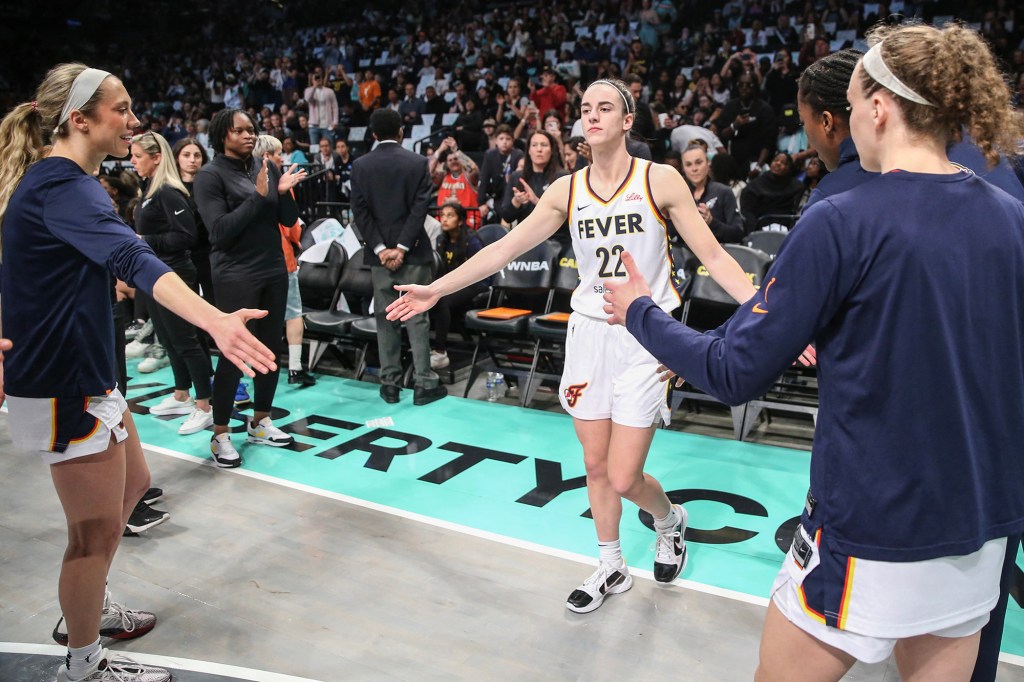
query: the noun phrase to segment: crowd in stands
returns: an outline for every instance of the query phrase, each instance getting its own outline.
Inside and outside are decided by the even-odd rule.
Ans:
[[[263,130],[282,140],[285,163],[310,163],[330,172],[326,200],[347,200],[352,157],[369,148],[368,115],[380,106],[398,110],[405,124],[405,144],[433,157],[439,205],[452,196],[469,211],[469,226],[521,220],[552,179],[586,164],[586,154],[576,154],[582,140],[578,122],[582,87],[600,77],[624,78],[640,101],[633,137],[646,147],[633,153],[677,165],[690,142],[703,141],[713,169],[715,156],[728,151],[733,178],[711,176],[736,188],[746,231],[755,228],[765,192],[772,195],[772,212],[796,213],[806,192],[796,192],[794,182],[814,183],[818,167],[806,181],[807,161],[814,156],[800,128],[795,106],[799,73],[814,61],[842,47],[860,47],[865,28],[892,15],[939,23],[955,18],[970,22],[996,47],[1019,102],[1024,100],[1024,33],[1011,3],[946,5],[918,0],[865,3],[842,0],[732,0],[707,5],[689,0],[596,0],[551,6],[541,2],[493,4],[472,1],[432,7],[410,2],[390,11],[355,3],[343,21],[298,27],[286,20],[271,32],[265,12],[226,32],[208,23],[178,55],[135,51],[123,72],[143,129],[159,132],[171,143],[190,136],[208,145],[208,120],[223,106],[249,109]],[[744,206],[742,185],[762,173],[773,173],[760,192]],[[529,150],[547,145],[551,151],[534,155]],[[790,157],[773,164],[776,150]]]

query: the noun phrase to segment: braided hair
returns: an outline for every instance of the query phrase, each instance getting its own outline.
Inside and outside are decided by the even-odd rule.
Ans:
[[[846,94],[854,69],[863,53],[853,49],[844,49],[817,60],[803,71],[799,81],[799,98],[819,116],[828,110],[834,117],[849,122],[849,104]]]

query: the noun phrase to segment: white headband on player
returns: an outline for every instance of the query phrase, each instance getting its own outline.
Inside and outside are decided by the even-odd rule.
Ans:
[[[862,59],[862,65],[866,73],[878,83],[900,97],[922,105],[934,107],[935,105],[914,91],[897,78],[890,70],[882,58],[880,42],[869,49]]]
[[[604,79],[599,79],[591,83],[590,86],[597,84],[605,84],[615,89],[621,96],[625,104],[627,113],[634,113],[630,105],[626,95],[622,90],[613,83]]]
[[[58,130],[61,125],[68,120],[72,111],[79,110],[86,105],[98,89],[102,82],[110,73],[99,69],[87,68],[75,78],[66,101],[63,107],[54,132]]]

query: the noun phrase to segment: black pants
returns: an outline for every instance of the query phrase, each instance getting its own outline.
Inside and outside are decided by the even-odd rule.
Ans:
[[[280,357],[288,289],[287,274],[282,267],[280,274],[267,280],[259,281],[220,279],[215,274],[213,284],[218,308],[225,312],[232,312],[241,308],[263,309],[269,311],[265,318],[249,321],[248,328],[276,357]],[[231,362],[222,357],[217,362],[212,401],[214,424],[218,426],[227,426],[232,412],[235,393],[242,372]],[[279,374],[276,370],[265,374],[257,373],[253,380],[254,388],[253,404],[255,412],[269,412],[275,395]]]
[[[149,298],[147,303],[157,338],[167,353],[174,378],[175,390],[186,391],[194,387],[195,399],[208,399],[211,394],[209,380],[212,373],[212,366],[208,352],[199,341],[200,331],[193,325]],[[193,291],[197,290],[195,269],[190,263],[174,270]]]
[[[1000,584],[1000,595],[996,605],[990,613],[989,622],[982,628],[977,659],[971,682],[994,682],[996,675],[1000,648],[1004,626],[1004,621],[1011,589],[1015,580],[1016,556],[1022,541],[1022,535],[1012,535],[1007,538],[1007,547]]]
[[[435,341],[433,345],[434,349],[440,352],[446,352],[447,337],[450,331],[453,315],[463,315],[468,310],[473,309],[473,301],[482,290],[474,287],[467,287],[441,298],[431,312],[431,318],[435,325]]]

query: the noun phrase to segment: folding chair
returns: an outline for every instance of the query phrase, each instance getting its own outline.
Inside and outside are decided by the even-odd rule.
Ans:
[[[533,313],[549,313],[554,291],[551,287],[561,245],[550,240],[540,244],[512,261],[495,276],[486,308],[468,311],[465,318],[465,329],[479,334],[474,350],[464,396],[468,396],[471,387],[480,374],[487,371],[498,371],[525,380],[529,375],[533,357],[534,343],[527,333],[529,315]],[[488,356],[481,360],[481,350]]]
[[[361,346],[356,345],[351,332],[352,325],[355,321],[363,319],[361,300],[372,296],[372,286],[369,267],[363,264],[363,252],[361,248],[347,260],[340,274],[338,285],[338,294],[331,309],[314,311],[304,314],[305,335],[310,341],[310,353],[309,358],[310,370],[314,369],[329,348],[345,365],[349,363],[343,352],[347,351],[356,353],[357,358]],[[341,296],[345,296],[349,309],[361,312],[348,312],[336,309]],[[358,367],[358,360],[354,365]]]
[[[769,230],[759,230],[748,234],[743,241],[742,245],[765,252],[773,261],[776,256],[783,242],[788,234],[788,232],[775,231]]]
[[[553,284],[553,302],[547,314],[531,315],[527,323],[527,333],[535,342],[532,363],[524,386],[520,393],[522,407],[528,407],[535,395],[536,391],[544,381],[560,382],[564,363],[568,320],[571,309],[570,305],[571,295],[579,283],[579,274],[574,252],[571,244],[566,244],[559,254]]]
[[[738,307],[738,303],[712,279],[704,266],[699,265],[695,271],[685,299],[681,319],[683,323],[702,331],[713,329],[729,318]],[[769,257],[762,252],[740,245],[726,244],[722,247],[735,259],[755,287],[759,287],[770,262]],[[688,384],[680,388],[672,388],[670,395],[671,410],[675,411],[684,400],[721,404],[718,400]],[[733,431],[735,439],[741,439],[746,405],[730,406],[733,424]]]

